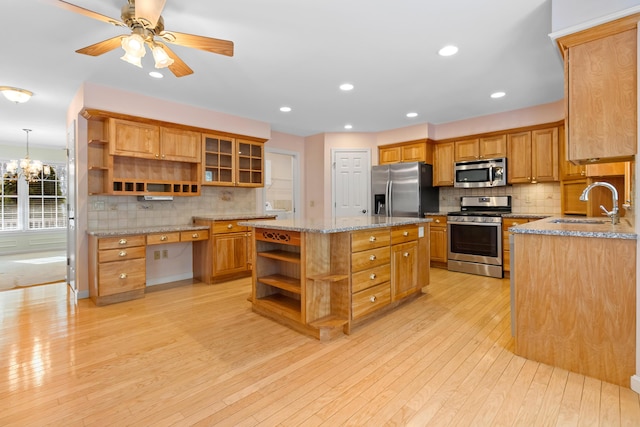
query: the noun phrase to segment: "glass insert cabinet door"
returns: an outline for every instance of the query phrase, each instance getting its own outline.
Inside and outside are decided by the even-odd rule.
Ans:
[[[203,184],[219,184],[234,185],[234,150],[236,142],[233,138],[228,138],[212,135],[203,135],[204,155],[204,175]]]
[[[263,144],[249,141],[238,140],[238,175],[237,184],[243,186],[263,186],[263,167],[264,163]]]

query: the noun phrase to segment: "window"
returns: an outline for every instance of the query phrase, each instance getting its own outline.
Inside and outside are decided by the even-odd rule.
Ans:
[[[67,224],[66,199],[66,164],[53,164],[45,165],[44,169],[37,178],[29,182],[20,176],[7,170],[7,162],[1,163],[0,217],[0,231],[35,230],[66,228]]]

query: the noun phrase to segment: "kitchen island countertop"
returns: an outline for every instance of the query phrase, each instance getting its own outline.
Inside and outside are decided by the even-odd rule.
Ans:
[[[630,220],[624,217],[620,219],[620,224],[612,225],[608,219],[604,217],[567,217],[557,216],[543,219],[509,228],[509,231],[515,234],[530,234],[583,237],[619,239],[637,239],[635,228]],[[604,223],[584,223],[589,221],[604,221]]]
[[[318,233],[334,233],[367,229],[432,222],[432,218],[396,217],[359,216],[357,217],[345,217],[314,219],[293,219],[261,221],[239,222],[238,225],[260,228],[265,228],[292,231]]]

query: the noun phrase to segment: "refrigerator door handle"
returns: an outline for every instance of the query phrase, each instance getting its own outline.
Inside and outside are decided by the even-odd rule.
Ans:
[[[387,183],[387,217],[391,217],[391,212],[393,212],[393,208],[392,204],[393,202],[391,199],[391,193],[393,190],[393,181],[389,180]]]

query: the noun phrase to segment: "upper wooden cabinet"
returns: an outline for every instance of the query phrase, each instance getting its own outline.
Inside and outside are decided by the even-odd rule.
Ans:
[[[446,143],[440,143],[434,144],[434,156],[433,181],[433,186],[453,186],[454,176],[454,152],[455,150],[453,141]]]
[[[559,181],[558,127],[513,133],[507,135],[508,169],[508,180],[509,184],[522,183],[530,183]]]
[[[580,163],[627,160],[637,153],[637,22],[640,18],[639,13],[574,34],[563,37],[558,40],[565,59],[565,95],[567,115],[566,121],[567,131],[567,155],[569,160]]]
[[[176,128],[164,127],[146,123],[117,119],[109,119],[109,134],[110,138],[109,151],[112,155],[186,162],[199,162],[201,158],[200,133]]]
[[[264,143],[231,138],[224,136],[209,134],[202,134],[203,143],[204,175],[203,184],[210,185],[259,187],[263,185],[264,156],[263,148]]]
[[[502,134],[501,135],[489,136],[477,138],[455,141],[455,161],[469,161],[481,159],[486,159],[506,157],[507,153],[506,135]]]
[[[422,140],[386,145],[378,146],[378,162],[380,165],[404,162],[425,162],[431,164],[433,161],[433,156],[429,148],[426,140]]]

